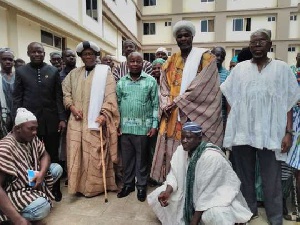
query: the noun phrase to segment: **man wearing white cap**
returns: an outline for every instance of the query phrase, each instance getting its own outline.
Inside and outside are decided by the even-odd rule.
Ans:
[[[64,80],[62,84],[64,97],[64,106],[71,111],[68,123],[67,136],[68,190],[70,194],[80,193],[87,197],[92,197],[104,192],[104,179],[106,179],[107,190],[112,191],[118,190],[117,189],[113,167],[113,163],[117,163],[117,129],[120,119],[117,102],[116,93],[116,84],[109,66],[101,64],[96,64],[96,60],[100,53],[100,48],[94,43],[90,41],[83,41],[77,45],[76,52],[85,65],[72,70]],[[106,166],[106,177],[107,178],[103,178],[100,146],[103,145]],[[100,142],[100,138],[99,125],[103,131],[103,143]]]
[[[31,223],[28,221],[34,221],[41,220],[49,214],[52,205],[51,201],[54,197],[51,192],[53,185],[59,178],[62,174],[62,167],[58,164],[54,163],[50,164],[50,157],[46,150],[44,145],[37,136],[37,131],[38,125],[37,118],[29,111],[24,108],[18,108],[15,120],[15,125],[10,133],[0,141],[0,222],[10,220],[15,224],[22,225]],[[30,180],[28,169],[34,174]]]
[[[182,144],[178,147],[173,156],[171,162],[171,169],[164,184],[151,193],[148,197],[148,202],[163,225],[199,225],[201,220],[205,225],[234,225],[237,223],[245,223],[251,218],[252,214],[240,190],[241,183],[221,149],[215,145],[202,141],[202,128],[197,124],[193,122],[188,122],[183,125],[181,140]]]
[[[168,53],[167,49],[163,47],[159,47],[156,51],[155,53],[155,57],[156,59],[161,58],[165,60],[169,59],[168,58]]]
[[[180,143],[181,127],[188,119],[196,122],[202,126],[203,132],[203,139],[219,146],[222,146],[223,134],[223,127],[221,113],[221,95],[219,78],[215,56],[210,53],[208,49],[193,47],[193,38],[195,35],[195,27],[191,21],[185,21],[183,20],[176,23],[173,28],[173,35],[176,41],[180,51],[173,54],[163,65],[160,82],[160,103],[159,114],[160,124],[150,177],[156,181],[163,182],[170,169],[170,161],[173,154],[177,147]]]

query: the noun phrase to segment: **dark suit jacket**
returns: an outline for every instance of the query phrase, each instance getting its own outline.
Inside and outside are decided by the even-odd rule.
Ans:
[[[63,96],[59,72],[56,68],[45,63],[44,63],[38,68],[29,63],[24,66],[20,67],[16,70],[15,85],[13,96],[13,114],[15,118],[17,108],[23,107],[35,114],[37,118],[39,127],[38,128],[38,135],[45,135],[59,131],[58,130],[58,125],[60,121],[66,120],[63,103]]]

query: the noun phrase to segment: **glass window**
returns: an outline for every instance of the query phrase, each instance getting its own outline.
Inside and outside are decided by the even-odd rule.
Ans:
[[[46,44],[49,45],[53,46],[53,34],[49,32],[41,30],[41,42]]]
[[[243,31],[243,19],[233,19],[233,31]]]
[[[144,0],[144,6],[155,6],[156,4],[156,0]]]
[[[86,0],[86,14],[94,19],[94,20],[98,21],[98,13],[97,0]]]
[[[143,26],[144,30],[143,28],[143,34],[146,35],[154,35],[156,32],[155,23],[144,23]]]
[[[214,20],[201,20],[201,32],[214,32]]]

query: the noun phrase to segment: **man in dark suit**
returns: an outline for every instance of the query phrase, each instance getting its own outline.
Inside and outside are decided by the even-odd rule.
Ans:
[[[22,107],[34,113],[39,123],[37,135],[44,142],[45,147],[51,158],[51,162],[58,162],[58,156],[59,138],[60,132],[66,128],[66,118],[63,103],[61,82],[59,72],[56,68],[45,63],[44,62],[45,53],[42,44],[35,42],[28,44],[27,53],[31,62],[17,69],[16,71],[15,84],[15,89],[13,95],[13,115],[15,115],[16,109]],[[61,195],[59,182],[55,182],[58,184],[53,187],[53,193],[56,201],[61,201]]]

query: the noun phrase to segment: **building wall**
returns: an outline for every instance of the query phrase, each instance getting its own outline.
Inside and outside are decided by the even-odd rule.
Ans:
[[[114,0],[116,1],[108,0],[104,0],[105,3],[110,9],[122,22],[128,30],[130,30],[134,36],[137,36],[137,26],[136,11],[136,7],[133,1],[131,0]]]
[[[183,3],[183,13],[196,12],[211,12],[215,10],[215,2],[204,2],[192,0],[184,0]]]
[[[6,18],[7,14],[7,10],[4,8],[0,7],[0,24],[1,30],[0,41],[1,47],[7,47],[8,45],[8,36],[4,34],[7,34],[8,33],[7,26],[7,21],[6,23],[7,19]]]
[[[70,7],[70,3],[69,1],[55,0],[44,0],[44,2],[46,2],[53,7],[54,7],[61,11],[66,15],[70,17],[71,17],[77,21],[80,21],[79,13],[81,8],[78,1],[74,0],[72,0],[72,7]]]
[[[227,0],[227,10],[238,10],[253,9],[270,8],[277,7],[277,0],[250,0],[252,1],[246,0]]]
[[[154,43],[159,44],[164,44],[169,43],[171,42],[173,38],[172,33],[172,27],[170,26],[165,26],[165,20],[163,21],[143,21],[144,23],[151,22],[155,22],[156,31],[155,35],[143,35],[142,40],[142,44],[150,44]],[[168,21],[170,21],[169,19]]]
[[[152,15],[163,14],[167,14],[172,13],[172,4],[177,1],[167,0],[156,0],[156,5],[152,6],[144,6],[144,4],[142,4],[142,14],[145,15]]]

